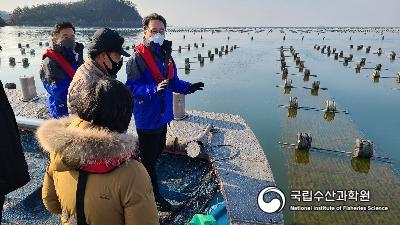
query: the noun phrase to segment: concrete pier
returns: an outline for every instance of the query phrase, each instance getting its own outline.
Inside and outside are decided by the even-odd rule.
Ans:
[[[205,151],[208,161],[211,165],[217,177],[220,190],[224,197],[230,224],[284,224],[282,212],[268,214],[262,211],[259,207],[257,201],[259,193],[266,187],[275,186],[274,178],[267,159],[262,148],[254,134],[243,118],[238,115],[220,113],[196,111],[187,111],[187,115],[186,119],[177,121],[172,121],[168,129],[167,137],[176,137],[180,140],[184,140],[189,141],[198,135],[202,131],[204,127],[210,124],[217,130],[211,137]],[[21,102],[22,93],[18,90],[6,90],[7,95],[17,117],[40,119],[48,119],[49,115],[46,104],[46,95],[38,93],[38,98],[29,102]],[[133,119],[127,133],[136,133]],[[41,184],[41,175],[37,174],[34,187]]]

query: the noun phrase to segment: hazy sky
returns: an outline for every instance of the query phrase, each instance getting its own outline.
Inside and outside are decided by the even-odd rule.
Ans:
[[[169,24],[179,26],[205,26],[209,27],[216,26],[318,26],[322,25],[327,26],[400,26],[400,0],[201,0],[133,0],[142,16],[153,12],[157,12],[165,16]],[[0,10],[12,11],[15,7],[20,6],[46,3],[49,2],[72,2],[70,0],[0,0]]]

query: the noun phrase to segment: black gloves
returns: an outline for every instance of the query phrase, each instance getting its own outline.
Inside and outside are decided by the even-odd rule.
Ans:
[[[84,45],[81,43],[76,42],[75,48],[74,51],[79,54],[83,54]]]
[[[165,57],[168,61],[170,57],[171,57],[172,51],[172,41],[164,40],[163,45],[162,43],[161,49],[164,51]]]
[[[196,82],[198,83],[194,83],[190,85],[189,89],[190,93],[193,93],[199,90],[203,90],[204,84],[203,82]]]
[[[84,61],[83,57],[83,53],[84,45],[81,43],[76,42],[75,48],[74,50],[77,55],[78,55],[78,58],[77,61],[79,67],[82,63],[83,64]]]

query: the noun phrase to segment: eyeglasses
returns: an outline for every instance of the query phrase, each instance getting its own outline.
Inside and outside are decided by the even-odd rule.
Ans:
[[[165,33],[165,29],[162,29],[158,30],[154,28],[153,29],[149,29],[149,31],[150,31],[152,35],[154,35],[158,33],[162,34],[163,36]]]

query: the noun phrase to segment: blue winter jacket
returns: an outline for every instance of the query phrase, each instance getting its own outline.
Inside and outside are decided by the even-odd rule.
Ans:
[[[57,63],[57,62],[47,57],[43,59],[40,71],[40,77],[42,82],[45,89],[48,93],[48,103],[47,103],[49,112],[52,118],[57,118],[69,115],[68,114],[67,99],[68,88],[71,82],[71,78],[65,73]],[[77,69],[79,65],[83,63],[83,56],[80,52],[78,55],[78,59],[75,59],[75,54],[71,51],[73,50],[67,51],[60,46],[56,46],[52,48],[63,55],[75,70]]]
[[[174,92],[182,94],[188,94],[191,83],[178,79],[176,65],[174,64],[175,73],[173,78],[170,82],[168,87],[161,93],[157,93],[157,83],[153,78],[149,69],[145,63],[143,58],[138,52],[134,52],[128,62],[126,67],[127,75],[127,79],[126,84],[129,88],[133,96],[134,106],[133,111],[136,127],[137,129],[146,130],[154,130],[158,129],[172,121],[174,117],[173,112],[173,97],[172,93]],[[163,64],[164,58],[161,53],[161,49],[158,44],[154,44],[152,48],[152,52],[159,70],[160,70],[165,78],[167,78],[167,74],[163,74]]]

